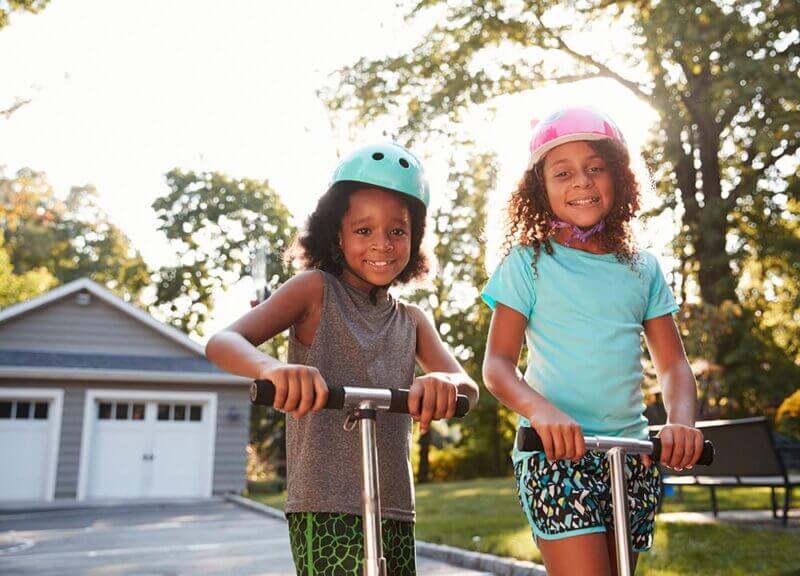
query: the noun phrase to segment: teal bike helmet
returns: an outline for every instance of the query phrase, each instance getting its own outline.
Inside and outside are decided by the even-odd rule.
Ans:
[[[356,150],[343,159],[334,171],[330,186],[347,181],[364,183],[395,191],[420,200],[427,209],[430,196],[429,185],[420,161],[407,149],[395,143],[383,143],[365,146]]]

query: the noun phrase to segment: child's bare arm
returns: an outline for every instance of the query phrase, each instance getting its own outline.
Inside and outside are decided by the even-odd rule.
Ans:
[[[479,393],[477,385],[453,356],[442,341],[432,322],[420,308],[410,305],[409,310],[414,317],[417,326],[416,357],[419,364],[427,374],[416,379],[410,390],[408,402],[409,411],[415,420],[419,420],[422,432],[426,430],[431,420],[454,417],[456,394],[463,394],[467,396],[471,408],[477,403]]]
[[[661,388],[668,419],[667,424],[661,431],[662,449],[661,462],[675,469],[682,469],[694,464],[702,452],[703,434],[694,427],[696,411],[696,383],[687,359],[677,327],[670,314],[644,321],[644,331],[648,348],[653,359]]]
[[[318,321],[323,289],[323,280],[321,274],[312,271],[299,274],[285,283],[267,300],[212,337],[206,345],[206,356],[216,365],[229,372],[250,378],[263,378],[271,380],[276,386],[274,408],[301,416],[309,411],[315,411],[322,408],[327,398],[327,388],[319,372],[314,367],[286,364],[258,350],[257,346],[292,326],[303,327],[304,323],[313,323],[315,328]]]
[[[501,403],[530,420],[532,425],[542,439],[548,460],[581,458],[585,451],[585,445],[580,426],[572,419],[534,390],[527,384],[517,367],[524,337],[524,332],[527,321],[523,315],[511,308],[498,303],[490,326],[483,368],[484,381],[488,389]]]

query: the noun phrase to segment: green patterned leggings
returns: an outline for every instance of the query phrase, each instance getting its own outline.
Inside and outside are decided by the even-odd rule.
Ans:
[[[292,552],[298,576],[361,576],[363,559],[363,542],[362,521],[361,516],[341,513],[304,512],[287,514]],[[388,574],[395,576],[416,576],[415,556],[414,522],[384,519],[382,525],[383,553],[387,563]]]

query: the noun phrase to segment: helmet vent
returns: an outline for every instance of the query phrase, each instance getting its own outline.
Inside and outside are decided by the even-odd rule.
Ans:
[[[400,165],[404,168],[408,168],[409,166],[409,162],[404,158],[400,158],[399,161]]]
[[[384,158],[384,154],[380,152],[375,152],[372,156],[373,159],[377,161],[381,160]]]

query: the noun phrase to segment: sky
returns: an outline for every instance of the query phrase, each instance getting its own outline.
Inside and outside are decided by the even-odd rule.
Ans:
[[[130,239],[152,268],[171,263],[173,256],[150,205],[168,191],[163,175],[172,168],[222,171],[233,177],[266,178],[291,210],[296,224],[301,225],[324,189],[341,153],[380,138],[374,126],[355,133],[334,124],[316,91],[331,84],[330,73],[361,58],[397,54],[414,45],[423,27],[404,21],[405,8],[393,0],[341,0],[334,2],[251,0],[214,1],[206,0],[54,0],[39,15],[15,14],[0,36],[3,73],[0,79],[0,109],[7,109],[19,99],[32,100],[7,118],[0,116],[0,164],[8,175],[25,166],[45,172],[58,195],[66,195],[71,186],[96,185],[101,206]],[[620,125],[632,149],[638,149],[657,117],[653,110],[611,80],[597,79],[566,86],[557,86],[502,99],[493,119],[471,114],[466,122],[478,145],[497,152],[500,170],[495,200],[505,198],[525,169],[531,121],[562,105],[592,105],[607,111]],[[248,311],[253,286],[246,280],[217,295],[214,313],[206,326],[206,337]],[[431,181],[435,207],[437,190],[445,190],[449,156],[424,150],[419,153]],[[670,236],[644,230],[643,243],[662,255]],[[499,238],[496,213],[489,231],[490,244]]]

